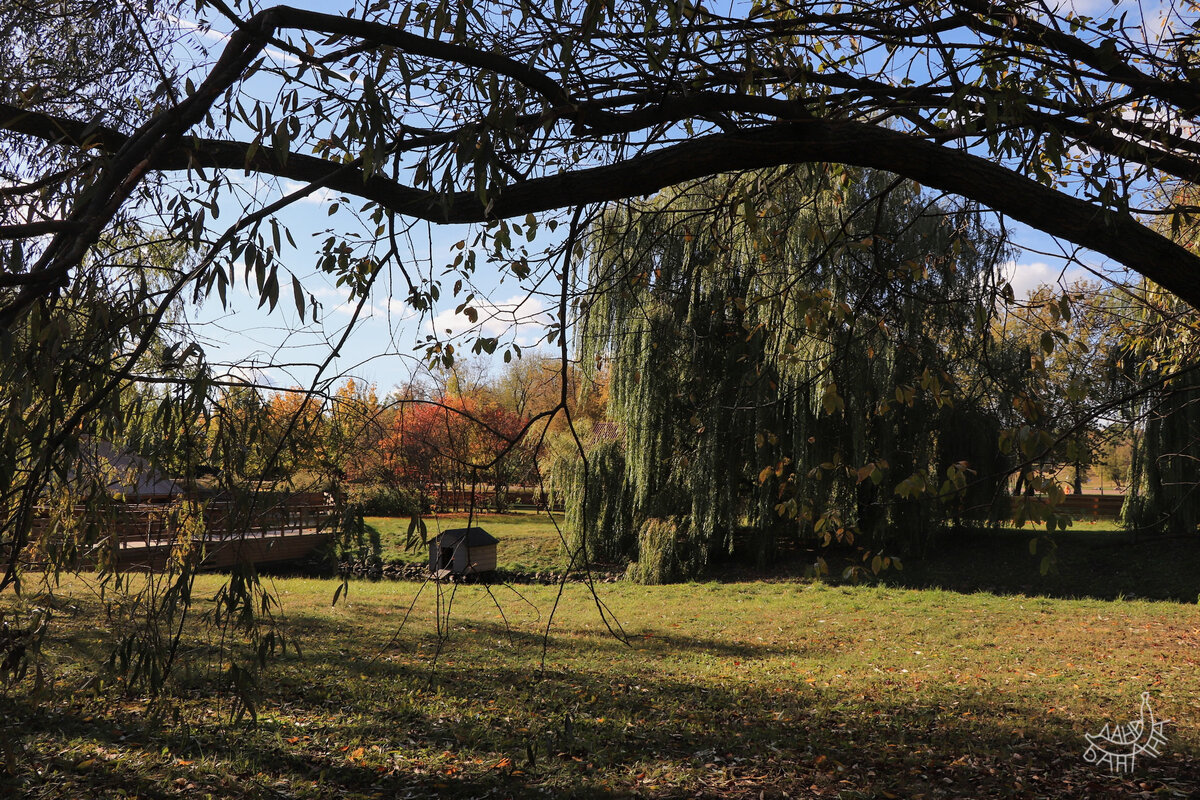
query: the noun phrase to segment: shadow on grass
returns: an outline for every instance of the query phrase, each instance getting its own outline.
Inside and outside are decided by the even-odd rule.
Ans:
[[[589,658],[627,657],[631,652],[643,652],[649,657],[659,658],[670,655],[707,656],[718,658],[760,659],[777,656],[812,657],[834,652],[835,642],[809,639],[784,646],[667,634],[657,630],[652,635],[631,629],[627,631],[629,644],[622,642],[601,626],[594,629],[565,631],[555,628],[549,634],[548,651],[553,656],[585,650]],[[520,650],[532,653],[541,651],[545,639],[542,632],[509,628],[498,622],[452,619],[445,650],[452,660],[457,650],[498,647]],[[410,622],[409,631],[393,640],[383,637],[379,639],[376,663],[387,663],[379,660],[389,655],[416,654],[428,655],[436,645],[437,635],[424,628],[425,623]],[[356,628],[354,622],[336,623],[325,617],[299,613],[290,615],[288,624],[310,642],[333,641],[345,637]],[[347,661],[328,651],[306,651],[305,662],[324,663],[331,667],[346,667]]]
[[[1048,543],[1044,531],[1029,529],[981,529],[969,528],[941,533],[922,557],[905,557],[903,570],[888,569],[878,577],[882,583],[899,588],[947,590],[966,593],[985,592],[1004,595],[1017,594],[1067,599],[1088,598],[1103,600],[1142,599],[1194,604],[1200,601],[1200,536],[1134,539],[1124,531],[1075,529],[1055,532]],[[851,551],[840,554],[800,547],[786,550],[769,570],[753,569],[735,558],[715,565],[708,579],[731,584],[763,580],[803,580],[819,555],[827,559],[836,576],[845,563],[860,563]],[[1055,564],[1047,574],[1041,574],[1042,558],[1052,552]],[[1030,542],[1038,538],[1036,552],[1031,552]]]
[[[1028,529],[977,530],[972,529],[942,534],[923,559],[906,559],[904,571],[887,573],[885,583],[904,588],[939,588],[966,592],[985,591],[1000,594],[1042,595],[1056,598],[1135,599],[1162,600],[1194,604],[1200,595],[1200,537],[1133,541],[1127,534],[1117,531],[1068,530],[1054,533],[1056,567],[1049,574],[1040,574],[1041,559],[1047,552],[1046,542],[1040,542],[1036,554],[1030,554],[1030,543],[1039,533]]]
[[[855,694],[806,686],[704,687],[678,676],[574,670],[536,680],[524,669],[472,659],[472,666],[447,667],[437,689],[425,690],[384,662],[341,670],[284,668],[268,699],[276,708],[255,727],[230,729],[202,716],[189,723],[152,722],[127,709],[108,708],[103,719],[78,706],[47,711],[44,703],[16,700],[5,707],[8,731],[18,731],[27,752],[16,773],[2,780],[19,795],[50,797],[89,796],[342,797],[469,796],[615,796],[803,797],[1000,797],[1115,798],[1142,791],[1185,796],[1200,789],[1198,754],[1176,748],[1155,761],[1143,762],[1129,780],[1107,776],[1082,760],[1082,732],[1076,723],[1043,708],[1025,707],[949,687],[934,699],[913,706],[890,697],[886,685],[861,687]],[[301,679],[311,690],[301,693],[292,683]]]
[[[382,559],[384,549],[380,531],[375,527],[369,524],[363,524],[362,529],[347,536],[343,544],[343,549],[339,554],[343,559],[353,561],[364,561],[372,563],[379,563]]]

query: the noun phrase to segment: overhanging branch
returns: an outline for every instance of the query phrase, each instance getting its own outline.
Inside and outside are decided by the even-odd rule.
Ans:
[[[716,134],[665,147],[612,165],[570,171],[500,187],[484,202],[474,190],[443,194],[408,186],[377,174],[366,176],[358,169],[293,152],[282,163],[272,148],[217,140],[187,140],[158,156],[151,166],[159,170],[176,170],[199,166],[253,171],[306,182],[321,181],[328,189],[374,201],[390,211],[442,224],[473,223],[654,193],[668,186],[720,172],[816,162],[831,162],[886,170],[932,187],[967,197],[1021,222],[1109,257],[1164,286],[1194,306],[1200,307],[1200,258],[1140,223],[1133,217],[1079,199],[1036,182],[982,157],[865,123],[812,118],[731,133]],[[121,146],[120,134],[58,119],[45,119],[39,130],[28,113],[0,105],[0,127],[86,148],[91,141]]]

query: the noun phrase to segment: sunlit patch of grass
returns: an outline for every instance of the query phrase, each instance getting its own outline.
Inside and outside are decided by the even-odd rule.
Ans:
[[[149,717],[147,704],[92,687],[82,692],[76,643],[95,636],[96,601],[76,583],[51,653],[57,664],[54,694],[10,697],[7,729],[25,750],[10,786],[33,796],[164,796],[179,793],[233,797],[357,797],[576,794],[759,796],[975,796],[1126,797],[1132,791],[1191,792],[1200,770],[1200,612],[1179,603],[1121,602],[814,584],[706,583],[659,587],[603,585],[600,597],[627,638],[614,639],[585,586],[566,586],[548,639],[542,638],[554,606],[555,586],[496,587],[354,582],[345,598],[332,608],[333,582],[287,579],[272,582],[286,610],[284,625],[302,644],[303,657],[288,653],[267,674],[257,727],[228,726],[229,702],[203,682],[171,699],[158,720]],[[1142,763],[1134,777],[1149,789],[1100,773],[1082,760],[1083,734],[1134,717],[1141,691],[1151,691],[1157,713],[1173,719],[1164,758]],[[436,594],[453,603],[444,641],[438,635]],[[220,577],[204,576],[195,596],[212,596]]]
[[[533,571],[553,571],[567,566],[561,536],[555,524],[562,525],[562,514],[556,514],[554,520],[545,512],[518,511],[504,514],[442,514],[424,518],[431,536],[443,530],[473,525],[483,527],[499,540],[497,555],[499,567],[503,569]],[[368,530],[368,539],[377,537],[379,544],[379,556],[384,562],[425,563],[429,553],[422,548],[408,550],[404,547],[410,520],[406,518],[368,517],[364,520]]]

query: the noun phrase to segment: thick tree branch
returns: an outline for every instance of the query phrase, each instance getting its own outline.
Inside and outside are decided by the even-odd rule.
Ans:
[[[271,148],[240,143],[206,140],[159,150],[151,168],[167,170],[196,166],[250,170],[305,182],[320,181],[333,190],[369,199],[394,212],[440,223],[468,223],[653,193],[668,186],[718,172],[824,161],[882,169],[974,200],[1043,231],[1099,252],[1146,276],[1200,308],[1200,259],[1129,216],[1076,198],[1043,185],[979,156],[864,123],[810,118],[737,132],[713,135],[662,148],[616,164],[565,172],[503,187],[483,202],[475,190],[444,194],[412,188],[378,174],[364,175],[360,170],[292,152],[283,163]],[[116,132],[91,129],[77,123],[56,119],[43,121],[40,129],[44,138],[85,146],[90,140],[127,147]],[[12,109],[0,106],[0,126],[16,129]],[[1109,137],[1088,142],[1137,149],[1138,144]],[[25,114],[19,122],[21,132],[36,135],[33,115]],[[628,127],[637,130],[654,112],[634,112]],[[748,109],[765,110],[765,102],[745,97]],[[686,109],[669,107],[662,112],[667,121]],[[695,103],[678,102],[694,112]],[[1182,172],[1187,164],[1170,164]],[[1088,131],[1075,130],[1082,140]]]
[[[26,285],[0,311],[0,327],[9,328],[36,302],[55,296],[66,285],[71,269],[81,262],[88,248],[94,244],[119,209],[130,197],[153,163],[175,149],[184,133],[202,120],[218,96],[241,76],[262,50],[263,42],[239,30],[234,34],[209,75],[192,94],[170,111],[152,118],[126,140],[106,163],[95,183],[71,211],[66,220],[73,225],[70,234],[57,233],[30,272],[39,276],[38,282]],[[269,14],[255,15],[253,28],[270,29],[273,24]]]
[[[16,224],[4,226],[0,226],[0,240],[20,239],[71,230],[78,227],[63,220],[44,220],[33,222]]]
[[[0,128],[81,150],[100,150],[101,170],[65,220],[42,224],[39,230],[12,229],[12,234],[56,233],[0,315],[0,325],[8,325],[37,299],[57,290],[147,173],[203,167],[246,170],[323,185],[373,201],[393,212],[441,223],[472,222],[653,193],[669,185],[719,172],[823,161],[882,169],[977,201],[1032,226],[1108,256],[1154,280],[1200,307],[1199,260],[1130,216],[1043,186],[1003,165],[927,139],[865,122],[814,117],[812,104],[826,98],[792,100],[743,92],[667,91],[640,104],[628,93],[600,92],[595,102],[573,98],[543,71],[505,55],[408,33],[390,25],[280,6],[256,14],[234,32],[216,64],[194,94],[127,135],[110,128],[0,105]],[[496,188],[443,192],[421,189],[342,163],[293,152],[285,156],[270,147],[230,141],[188,139],[185,134],[209,113],[217,99],[242,77],[277,30],[310,31],[396,49],[405,55],[444,61],[506,76],[538,93],[548,105],[539,117],[547,126],[562,118],[586,124],[589,136],[619,136],[696,119],[719,119],[724,132],[666,146],[605,166],[576,169]],[[1098,70],[1136,91],[1148,92],[1186,109],[1194,105],[1195,93],[1141,72],[1099,47],[1052,29],[1002,8],[973,0],[955,0],[981,36],[992,36],[997,23],[1015,27],[1011,35],[1027,46],[1045,46]],[[1111,155],[1189,180],[1200,178],[1200,170],[1187,158],[1157,149],[1152,142],[1131,141],[1065,113],[1062,118],[1030,111],[1018,124],[1055,130]],[[391,154],[428,145],[427,141],[393,144]],[[889,88],[892,103],[909,90]],[[865,91],[880,91],[884,84],[869,80]],[[468,134],[471,124],[445,132]]]

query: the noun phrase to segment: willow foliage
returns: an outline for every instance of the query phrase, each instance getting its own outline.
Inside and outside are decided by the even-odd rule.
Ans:
[[[1124,362],[1132,384],[1144,387],[1144,391],[1134,394],[1126,412],[1135,423],[1131,426],[1134,442],[1129,489],[1123,511],[1124,523],[1135,532],[1149,534],[1194,535],[1200,525],[1200,506],[1196,505],[1200,484],[1200,378],[1195,367],[1198,345],[1195,312],[1153,283],[1143,280],[1137,291],[1145,298],[1129,314],[1135,323],[1124,337]]]
[[[1131,323],[1122,330],[1121,361],[1129,387],[1136,387],[1123,411],[1132,435],[1133,448],[1129,489],[1123,511],[1125,525],[1136,533],[1194,536],[1200,526],[1200,422],[1200,376],[1197,372],[1197,356],[1200,352],[1200,330],[1196,309],[1152,281],[1144,279],[1129,294],[1125,316]],[[1195,252],[1200,249],[1200,243],[1192,232],[1174,221],[1158,223],[1162,233]],[[1195,206],[1200,197],[1200,186],[1182,183],[1173,188],[1173,201]]]
[[[1193,370],[1171,381],[1157,396],[1154,408],[1149,412],[1133,466],[1133,478],[1124,511],[1126,523],[1139,532],[1194,535],[1200,523],[1197,500],[1200,481],[1200,405],[1197,401],[1200,380]]]
[[[676,187],[650,199],[611,207],[591,232],[587,293],[580,309],[579,346],[583,363],[609,363],[611,435],[624,454],[616,458],[613,442],[600,441],[586,468],[595,474],[618,468],[622,475],[593,475],[588,490],[625,493],[625,498],[589,499],[577,517],[576,533],[597,552],[620,550],[636,563],[631,574],[651,582],[693,576],[718,555],[743,548],[761,565],[783,544],[807,537],[867,548],[873,557],[922,546],[930,532],[953,515],[988,515],[998,484],[978,478],[998,472],[996,404],[1005,404],[985,342],[1003,244],[971,211],[937,204],[912,184],[878,172],[817,167],[722,177]],[[628,508],[626,530],[615,515],[585,513],[590,507]]]

